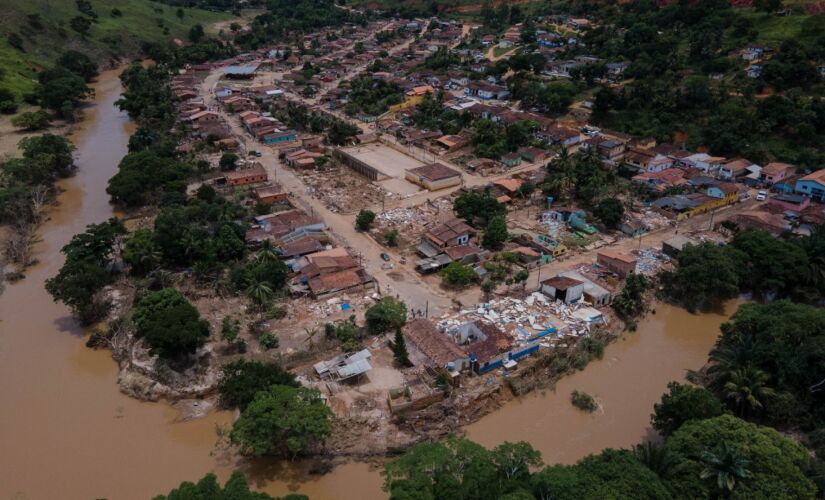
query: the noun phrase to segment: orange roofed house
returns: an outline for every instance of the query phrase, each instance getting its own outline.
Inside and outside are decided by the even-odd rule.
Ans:
[[[597,264],[624,278],[635,271],[637,263],[637,259],[632,255],[613,250],[601,250],[597,254]]]

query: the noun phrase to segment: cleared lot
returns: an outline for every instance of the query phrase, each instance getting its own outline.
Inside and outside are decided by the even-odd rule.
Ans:
[[[341,149],[347,153],[377,170],[388,177],[399,179],[403,179],[406,170],[419,167],[424,165],[424,163],[381,143],[372,143],[368,144]]]

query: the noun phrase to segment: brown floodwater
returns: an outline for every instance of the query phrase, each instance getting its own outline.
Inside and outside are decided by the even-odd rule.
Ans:
[[[117,369],[107,351],[92,351],[84,346],[84,331],[73,321],[65,307],[52,301],[42,284],[57,272],[63,260],[59,249],[88,224],[102,221],[114,214],[104,189],[125,152],[132,127],[127,116],[113,107],[121,89],[115,70],[102,74],[96,86],[96,100],[71,138],[77,148],[78,175],[62,182],[59,203],[41,229],[42,240],[35,249],[41,263],[29,269],[26,279],[9,287],[0,298],[0,416],[0,499],[82,499],[99,498],[144,500],[168,490],[184,480],[195,480],[212,471],[224,479],[235,467],[244,470],[255,488],[277,495],[296,491],[317,499],[369,500],[383,498],[380,475],[362,463],[345,464],[320,477],[307,474],[308,464],[265,461],[249,464],[218,446],[217,428],[229,424],[232,416],[218,411],[201,420],[176,423],[177,412],[166,404],[138,402],[117,391]],[[555,392],[531,395],[510,403],[468,428],[469,437],[491,447],[505,440],[528,440],[541,450],[546,462],[571,462],[607,446],[626,447],[647,437],[649,413],[670,380],[682,380],[686,368],[700,368],[716,336],[724,314],[693,316],[680,309],[659,305],[658,314],[641,321],[639,331],[608,347],[603,360],[592,363],[586,370],[559,381]],[[583,414],[569,404],[569,392],[575,388],[595,395],[604,409],[593,415]]]
[[[71,318],[65,306],[54,303],[44,289],[44,280],[56,274],[64,259],[58,250],[75,234],[83,231],[87,224],[101,222],[114,214],[105,191],[107,181],[116,171],[118,162],[127,152],[128,137],[133,128],[127,116],[113,105],[121,90],[116,71],[103,72],[96,85],[96,100],[70,138],[77,148],[78,175],[61,182],[64,192],[40,232],[42,240],[35,249],[40,263],[28,270],[26,279],[8,287],[0,299],[0,462],[0,499],[147,499],[172,488],[183,480],[196,480],[212,470],[224,479],[237,464],[237,457],[213,450],[218,439],[215,427],[232,421],[229,413],[213,413],[208,418],[187,422],[175,422],[178,413],[166,404],[138,402],[118,392],[116,366],[107,351],[94,351],[84,347],[84,332]],[[323,477],[306,477],[301,466],[279,465],[252,469],[254,485],[280,495],[297,489],[316,498],[363,498],[380,495],[380,478],[364,465],[346,465]]]
[[[625,448],[657,436],[648,425],[653,406],[665,391],[667,383],[674,380],[683,382],[688,369],[698,369],[703,365],[719,333],[719,327],[734,311],[738,303],[731,300],[721,312],[696,315],[674,306],[658,303],[655,314],[650,314],[640,322],[636,332],[626,334],[606,349],[603,359],[592,362],[583,370],[560,380],[552,391],[532,394],[510,403],[467,428],[467,437],[489,447],[508,441],[528,441],[541,452],[545,463],[572,463],[587,455],[608,447]],[[574,390],[583,391],[595,397],[601,408],[591,415],[576,409],[570,402],[570,393]]]

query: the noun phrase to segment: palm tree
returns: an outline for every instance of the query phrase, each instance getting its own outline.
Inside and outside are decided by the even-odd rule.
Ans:
[[[674,455],[665,447],[651,442],[637,445],[633,447],[633,453],[637,460],[659,476],[665,478],[669,473],[676,463]]]
[[[717,393],[721,392],[730,378],[732,372],[750,365],[754,361],[755,351],[755,346],[752,335],[739,335],[731,340],[720,339],[709,354],[709,363],[699,371],[688,371],[688,378],[691,382],[700,384]]]
[[[713,452],[706,451],[702,454],[702,458],[706,465],[705,469],[701,472],[700,477],[703,479],[710,479],[718,490],[720,495],[727,496],[732,492],[737,482],[749,478],[752,474],[748,468],[750,461],[744,458],[738,448],[730,446],[725,442],[721,442],[723,443]]]
[[[250,282],[246,290],[246,294],[257,306],[262,311],[263,309],[263,305],[269,302],[272,298],[274,294],[268,282],[255,280]]]
[[[775,391],[767,386],[768,374],[750,365],[744,368],[735,370],[730,373],[730,378],[723,388],[724,398],[729,401],[739,416],[744,418],[758,412],[763,408],[765,400],[774,395]]]
[[[314,343],[314,338],[319,332],[319,330],[315,327],[311,327],[313,328],[305,328],[305,332],[307,336],[306,342],[308,343],[308,348],[310,351],[313,347]]]
[[[275,249],[272,245],[271,241],[265,239],[261,248],[257,253],[256,258],[258,262],[267,262],[265,263],[276,261],[278,260],[278,255]]]

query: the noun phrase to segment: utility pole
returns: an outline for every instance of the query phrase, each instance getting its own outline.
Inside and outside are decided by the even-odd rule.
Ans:
[[[427,300],[425,303],[425,317],[428,318],[428,305],[429,301]]]

